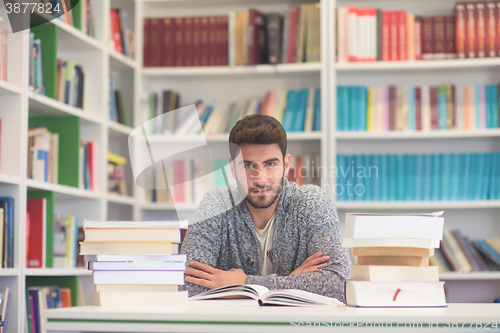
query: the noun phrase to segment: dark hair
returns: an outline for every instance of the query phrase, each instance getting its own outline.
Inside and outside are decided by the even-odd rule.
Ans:
[[[230,149],[231,158],[234,160],[239,152],[239,145],[244,143],[253,144],[278,144],[282,152],[283,158],[286,154],[287,144],[287,138],[285,130],[279,121],[275,118],[270,116],[258,114],[254,114],[245,117],[237,122],[231,130],[229,137]]]

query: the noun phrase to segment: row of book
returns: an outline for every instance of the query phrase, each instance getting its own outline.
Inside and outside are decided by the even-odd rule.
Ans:
[[[7,29],[0,27],[0,80],[7,81],[8,81],[8,40]]]
[[[109,85],[110,83],[109,92],[109,120],[117,122],[123,124],[127,126],[131,126],[127,104],[125,101],[125,97],[123,93],[119,87],[119,73],[111,71],[109,75]]]
[[[248,115],[257,113],[272,116],[282,123],[284,128],[288,132],[308,132],[321,130],[321,92],[319,88],[297,90],[273,90],[266,93],[262,102],[258,99],[243,100],[236,102],[215,102],[208,104],[198,100],[196,107],[199,115],[189,114],[180,111],[169,112],[178,108],[180,101],[180,94],[170,90],[159,93],[151,93],[143,100],[144,120],[152,119],[168,112],[168,117],[160,117],[158,121],[150,122],[147,131],[152,134],[196,135],[202,132],[206,135],[212,135],[228,133],[237,121]]]
[[[151,168],[146,171],[146,185],[145,200],[149,203],[165,203],[198,204],[206,193],[212,189],[217,188],[224,188],[228,185],[223,174],[224,167],[227,167],[227,159],[218,159],[212,160],[201,158],[189,160],[175,160],[165,165],[167,180],[164,179],[163,167]],[[289,173],[287,179],[300,185],[314,184],[321,185],[321,158],[319,154],[292,155]],[[167,183],[170,190],[165,190],[166,186]]]
[[[351,265],[351,279],[345,282],[346,305],[369,307],[433,306],[446,306],[446,300],[444,290],[444,282],[439,281],[438,268],[429,265],[429,259],[433,254],[443,236],[444,219],[441,211],[430,214],[411,215],[359,214],[346,214],[344,238],[343,243],[343,248],[352,248],[352,253],[356,258],[356,264]]]
[[[120,195],[127,196],[126,178],[125,180],[124,166],[126,165],[127,161],[125,157],[109,152],[108,151],[107,157],[108,163],[107,168],[108,182],[108,186],[107,193],[110,194]]]
[[[28,134],[28,164],[27,177],[31,179],[57,184],[58,183],[59,155],[59,134],[48,131],[47,127],[39,126],[29,127]]]
[[[99,157],[98,146],[96,142],[92,141],[86,141],[80,140],[79,159],[79,188],[92,191],[94,192],[98,191],[99,166]]]
[[[134,53],[136,36],[132,30],[128,28],[127,21],[127,14],[125,10],[120,8],[115,9],[110,9],[110,29],[109,40],[110,48],[117,52],[121,53],[130,58],[134,58],[135,52]]]
[[[41,40],[35,37],[35,33],[30,33],[30,51],[29,82],[29,86],[30,90],[40,94],[45,95],[45,91],[44,80],[42,70],[42,55]]]
[[[43,313],[46,309],[61,308],[72,306],[71,299],[71,288],[62,288],[58,286],[35,286],[26,288],[26,300],[27,322],[27,333],[43,333],[44,331],[42,326],[47,320],[44,318]]]
[[[433,86],[400,86],[378,87],[356,86],[337,86],[337,131],[363,131],[372,132],[449,130],[453,129],[464,130],[474,130],[494,128],[499,128],[499,117],[500,111],[498,98],[499,84],[484,85],[463,85],[457,86],[449,84]]]
[[[74,216],[54,214],[49,198],[27,198],[27,217],[26,238],[26,245],[27,267],[32,268],[68,268],[83,267],[83,257],[78,256],[78,242],[83,240],[83,231],[78,225],[78,219]],[[52,249],[48,254],[47,250],[48,246]]]
[[[182,234],[181,229],[187,229],[188,221],[94,221],[84,220],[84,227],[85,241],[81,243],[81,252],[88,262],[88,269],[93,271],[93,281],[95,286],[93,304],[103,306],[118,306],[187,305],[187,291],[179,292],[178,285],[184,284],[184,274],[186,263],[186,255],[179,255],[179,245],[182,241]]]
[[[14,217],[14,200],[12,197],[2,196],[0,198],[0,242],[1,268],[14,268],[14,228],[15,224]]]
[[[209,66],[246,65],[306,62],[318,62],[320,58],[320,7],[315,4],[305,4],[298,6],[290,6],[285,13],[274,13],[264,14],[257,10],[251,8],[246,10],[230,12],[228,16],[149,18],[144,20],[144,67],[175,66]]]
[[[434,201],[479,200],[500,200],[500,152],[490,153],[453,153],[413,154],[337,155],[337,166],[335,172],[337,179],[335,190],[338,201]]]
[[[440,271],[452,271],[464,273],[483,271],[496,271],[500,270],[500,238],[495,236],[485,239],[480,239],[473,241],[467,237],[459,230],[452,230],[445,228],[440,248],[436,250],[434,256],[430,258],[430,264],[439,267]]]
[[[57,59],[57,69],[56,92],[56,99],[61,102],[78,108],[84,108],[84,99],[85,73],[82,67],[69,60],[67,61],[61,59]]]
[[[72,3],[62,0],[53,0],[49,1],[45,0],[39,0],[39,3],[43,3],[46,7],[42,9],[46,13],[50,13],[66,23],[73,26],[81,30],[86,34],[91,36],[95,36],[95,26],[92,5],[92,0],[82,0],[76,3]],[[41,13],[40,9],[36,8],[33,13]]]

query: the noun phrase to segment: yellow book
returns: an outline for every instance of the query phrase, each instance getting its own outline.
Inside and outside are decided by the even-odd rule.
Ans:
[[[126,158],[116,154],[109,152],[107,154],[107,158],[109,162],[116,164],[123,165],[125,165],[127,161]]]
[[[375,88],[369,87],[367,91],[367,129],[366,127],[367,132],[371,132],[374,130],[373,127],[373,89]]]

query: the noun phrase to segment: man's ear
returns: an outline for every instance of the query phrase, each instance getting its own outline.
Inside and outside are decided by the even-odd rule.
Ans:
[[[284,173],[284,177],[288,177],[289,170],[291,161],[291,156],[290,154],[286,154],[284,158],[284,169],[285,167]]]
[[[234,164],[232,158],[230,158],[228,159],[231,172],[231,173],[234,179],[235,177],[236,179]]]

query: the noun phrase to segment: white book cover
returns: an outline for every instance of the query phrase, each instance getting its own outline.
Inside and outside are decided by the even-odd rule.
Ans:
[[[128,262],[145,261],[152,262],[150,261],[163,262],[187,262],[187,256],[182,254],[164,255],[118,255],[114,254],[108,255],[103,255],[99,254],[97,255],[85,255],[85,261],[114,262]]]
[[[348,62],[347,51],[347,8],[337,8],[337,62]]]
[[[94,261],[90,262],[87,269],[97,271],[97,270],[104,271],[185,271],[185,262],[177,262],[155,261],[146,261],[124,262],[111,262]]]
[[[93,271],[93,280],[94,284],[147,284],[164,285],[171,284],[184,285],[184,271]]]
[[[427,248],[427,249],[434,248],[440,248],[440,239],[410,238],[354,238],[344,237],[342,246],[345,248],[364,247],[404,247]]]
[[[84,229],[91,228],[103,228],[107,229],[118,228],[178,228],[187,229],[188,225],[188,220],[170,221],[99,221],[84,219],[83,226]]]

